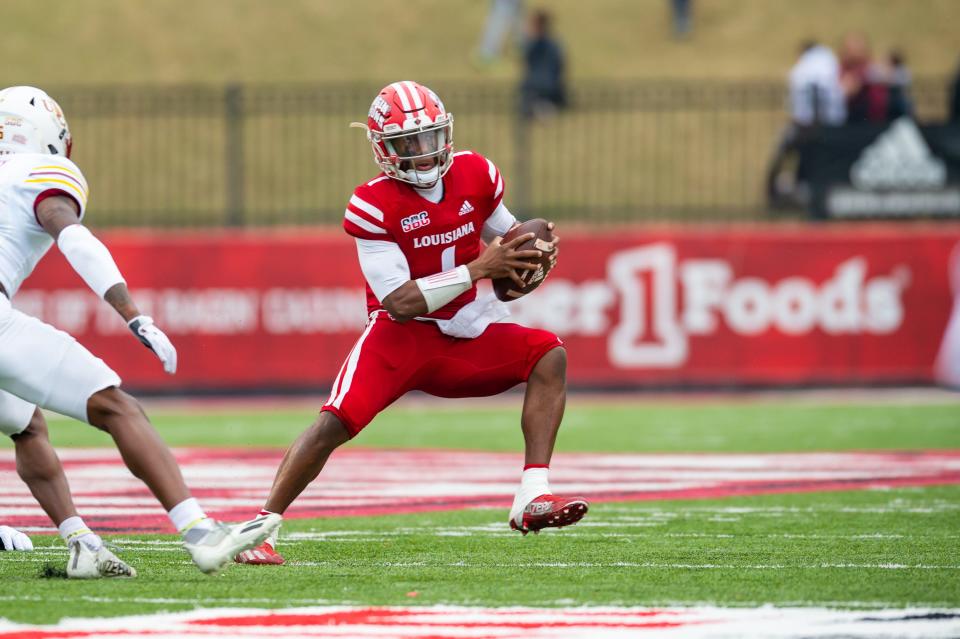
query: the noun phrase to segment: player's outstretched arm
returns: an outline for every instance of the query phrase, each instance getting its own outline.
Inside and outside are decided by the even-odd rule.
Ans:
[[[135,336],[160,359],[166,372],[172,374],[177,370],[177,353],[167,336],[153,324],[152,318],[141,314],[130,295],[125,282],[108,249],[85,227],[79,223],[79,207],[72,198],[65,196],[52,196],[38,202],[35,210],[38,222],[56,241],[59,248],[71,266],[92,290],[112,306],[124,319]]]
[[[521,287],[524,283],[516,272],[537,267],[524,260],[541,257],[541,252],[537,250],[517,251],[516,247],[534,237],[531,233],[516,238],[503,244],[500,237],[494,238],[479,257],[468,264],[430,276],[407,281],[384,298],[381,302],[393,318],[401,322],[432,312],[444,306],[471,287],[475,281],[486,278],[512,277]]]

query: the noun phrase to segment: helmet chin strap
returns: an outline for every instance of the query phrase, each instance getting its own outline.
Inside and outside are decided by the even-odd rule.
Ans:
[[[435,204],[439,203],[444,194],[444,188],[443,181],[439,180],[432,187],[414,187],[414,190],[423,198]]]
[[[398,172],[403,178],[412,182],[415,187],[420,188],[431,188],[440,180],[440,167],[438,163],[428,171],[419,171],[415,170],[403,171]]]

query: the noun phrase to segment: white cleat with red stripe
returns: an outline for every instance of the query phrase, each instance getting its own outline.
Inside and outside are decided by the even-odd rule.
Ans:
[[[206,574],[216,574],[226,567],[237,554],[257,546],[267,539],[280,525],[282,518],[277,514],[258,515],[254,520],[231,526],[218,522],[212,528],[205,530],[191,530],[187,532],[183,545],[199,569]]]
[[[256,548],[239,553],[235,558],[236,563],[251,565],[281,565],[285,563],[285,559],[280,554],[276,552],[274,545],[268,540]]]
[[[285,563],[285,559],[275,550],[277,543],[279,531],[279,526],[271,533],[263,543],[251,549],[241,552],[233,558],[236,563],[251,565],[281,565]],[[268,511],[261,511],[259,515],[264,515],[269,514]]]

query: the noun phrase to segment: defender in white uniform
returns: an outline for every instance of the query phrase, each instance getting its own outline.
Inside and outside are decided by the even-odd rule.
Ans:
[[[135,570],[112,554],[78,516],[59,460],[50,443],[40,406],[86,422],[111,434],[130,471],[147,485],[168,512],[173,525],[183,534],[184,546],[200,569],[210,574],[224,568],[237,553],[260,544],[280,523],[279,516],[262,517],[231,527],[207,517],[186,486],[172,454],[154,430],[136,400],[119,389],[120,377],[68,334],[12,308],[11,298],[54,242],[78,275],[124,318],[136,338],[157,355],[167,373],[174,374],[177,364],[176,349],[150,317],[140,314],[108,249],[83,226],[89,190],[80,169],[69,159],[72,139],[60,106],[43,91],[30,87],[13,87],[0,91],[0,433],[11,436],[15,444],[18,472],[70,547],[67,576],[81,578],[136,576]]]

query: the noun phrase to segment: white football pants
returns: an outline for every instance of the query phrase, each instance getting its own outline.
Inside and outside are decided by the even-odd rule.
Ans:
[[[105,388],[120,385],[121,381],[118,375],[101,360],[93,355],[70,335],[13,308],[6,297],[0,293],[0,433],[11,436],[20,433],[28,426],[36,405],[87,422],[87,401],[93,394]]]

